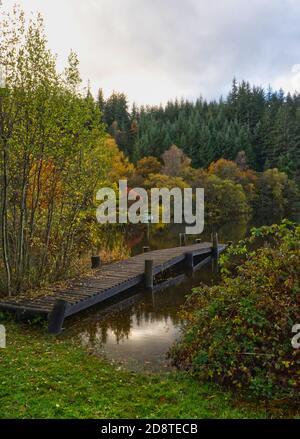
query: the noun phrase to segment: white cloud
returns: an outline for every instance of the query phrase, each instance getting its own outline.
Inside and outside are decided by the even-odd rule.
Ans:
[[[174,96],[195,98],[202,94],[206,99],[218,98],[221,93],[226,93],[234,76],[265,86],[282,87],[288,91],[299,86],[299,73],[290,71],[291,67],[300,62],[300,2],[295,0],[253,0],[249,2],[241,0],[142,0],[17,0],[27,12],[40,10],[44,16],[50,48],[58,54],[60,69],[71,48],[77,52],[81,61],[81,72],[86,83],[89,78],[94,92],[101,86],[107,96],[114,89],[126,92],[131,100],[141,104],[164,102]],[[4,7],[9,8],[16,0],[4,0]]]
[[[300,64],[296,64],[291,67],[291,69],[285,74],[280,76],[274,80],[273,85],[275,89],[277,89],[282,88],[284,91],[292,93],[296,92],[300,92]]]

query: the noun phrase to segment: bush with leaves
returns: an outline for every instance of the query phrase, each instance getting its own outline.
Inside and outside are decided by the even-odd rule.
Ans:
[[[300,322],[300,226],[284,221],[280,224],[252,230],[249,238],[228,250],[222,257],[222,280],[220,284],[212,287],[205,286],[195,289],[182,310],[182,316],[185,322],[181,341],[172,349],[171,354],[175,365],[188,370],[201,379],[217,381],[222,384],[231,386],[252,396],[268,398],[279,397],[299,397],[300,379],[300,351],[293,348],[291,343],[293,325]],[[236,257],[241,260],[240,265],[236,266]]]

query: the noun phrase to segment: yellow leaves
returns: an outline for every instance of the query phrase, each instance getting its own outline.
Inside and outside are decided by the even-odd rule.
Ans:
[[[162,166],[158,159],[156,157],[148,156],[150,157],[145,157],[138,161],[137,164],[136,169],[136,173],[144,178],[151,174],[158,174],[160,171]]]
[[[283,364],[285,368],[289,368],[292,364],[293,366],[293,361],[284,360],[283,362],[282,360],[282,364]]]
[[[119,150],[117,145],[115,141],[112,137],[108,136],[105,140],[105,146],[107,153],[110,158],[110,169],[108,174],[109,178],[113,183],[125,177],[130,177],[134,170],[133,164],[129,163],[128,159],[125,157],[124,153]]]
[[[243,321],[242,320],[242,319],[237,316],[238,317],[236,317],[232,320],[234,324],[240,325]]]

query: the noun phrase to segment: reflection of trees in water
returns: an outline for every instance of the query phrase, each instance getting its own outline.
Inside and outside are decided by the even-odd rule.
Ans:
[[[179,246],[179,234],[184,233],[185,229],[184,224],[170,224],[163,228],[159,226],[152,225],[150,229],[150,238],[149,242],[151,247],[155,249],[166,248]]]
[[[139,224],[135,226],[128,226],[126,232],[126,241],[127,245],[133,249],[135,254],[141,253],[143,246],[150,245],[152,250],[164,248],[175,247],[179,245],[179,233],[184,232],[184,226],[177,224],[164,225],[158,224],[149,224],[149,240],[148,237],[148,226]]]
[[[169,297],[163,305],[163,303],[155,304],[155,312],[154,312],[152,304],[147,304],[143,303],[142,305],[135,307],[132,311],[136,320],[137,325],[140,326],[145,322],[147,324],[151,324],[157,322],[162,322],[167,323],[171,319],[175,325],[181,321],[176,314],[173,308],[170,310],[170,303],[171,299]],[[183,301],[178,302],[178,311]],[[172,300],[172,308],[174,305],[174,300]]]
[[[118,310],[103,315],[95,321],[95,318],[82,320],[79,327],[84,327],[84,331],[81,332],[81,337],[84,343],[88,344],[92,347],[96,347],[96,345],[104,345],[108,340],[108,334],[111,333],[117,343],[129,338],[133,327],[143,327],[143,325],[147,325],[164,322],[166,325],[171,320],[175,326],[181,322],[177,314],[183,302],[183,297],[188,291],[184,290],[186,293],[182,293],[182,290],[177,292],[173,290],[168,290],[153,294],[146,293],[142,301],[133,305],[129,305],[128,308],[117,311]]]
[[[149,244],[152,250],[164,248],[175,247],[179,245],[179,234],[185,232],[185,224],[171,224],[167,225],[155,224],[150,224],[149,227],[150,232],[148,237],[147,225],[112,225],[108,224],[106,228],[104,248],[108,251],[116,251],[116,249],[126,249],[127,253],[132,249],[134,254],[142,253],[142,247]],[[237,218],[224,218],[220,227],[218,228],[219,240],[223,242],[230,241],[235,242],[245,237],[252,225],[258,226],[269,223],[265,217],[262,219],[258,217],[249,221],[248,215],[244,215]],[[205,224],[204,232],[199,237],[204,241],[210,241],[211,237],[211,225]],[[197,236],[191,235],[187,237],[188,243],[193,243]],[[274,222],[274,218],[269,220]]]
[[[106,344],[108,340],[108,333],[111,332],[114,336],[117,343],[129,337],[132,326],[132,317],[130,314],[123,312],[116,312],[110,314],[103,317],[100,322],[90,321],[85,320],[84,324],[85,328],[84,332],[80,332],[80,336],[83,342],[93,347]]]
[[[104,344],[107,342],[108,334],[110,330],[113,334],[117,343],[129,337],[132,326],[132,317],[129,313],[119,312],[106,316],[101,324],[97,324],[96,334],[101,337],[100,341]]]
[[[133,249],[135,253],[141,253],[143,245],[149,245],[152,250],[164,248],[176,247],[180,245],[179,238],[179,234],[185,232],[185,226],[182,224],[171,224],[162,228],[160,225],[154,225],[150,225],[150,235],[148,241],[147,234],[147,226],[138,225],[136,230],[140,233],[135,235],[134,234],[134,228],[127,232],[128,235],[127,242]],[[249,219],[246,215],[238,218],[238,220],[224,218],[224,224],[218,228],[219,240],[224,242],[229,241],[237,241],[245,237],[249,229]],[[198,236],[193,235],[187,236],[187,243],[193,243],[197,237],[199,237],[204,241],[211,241],[211,225],[206,224],[203,233]]]

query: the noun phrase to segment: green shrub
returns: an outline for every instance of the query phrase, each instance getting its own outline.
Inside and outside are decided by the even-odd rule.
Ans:
[[[248,395],[269,398],[277,396],[292,397],[299,397],[300,381],[300,351],[293,348],[291,343],[293,325],[300,322],[300,227],[284,220],[280,225],[275,225],[252,230],[250,238],[231,248],[222,258],[222,283],[212,287],[205,286],[195,289],[182,310],[182,316],[185,322],[181,341],[171,350],[171,355],[176,366],[189,370],[199,378],[213,380],[223,384],[232,386],[241,391],[246,390]],[[238,255],[240,262],[239,266],[232,265]]]

